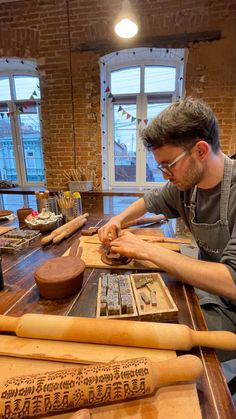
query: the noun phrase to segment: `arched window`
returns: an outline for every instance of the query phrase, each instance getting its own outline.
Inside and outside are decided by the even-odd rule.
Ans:
[[[4,180],[12,180],[20,185],[35,184],[42,184],[45,180],[41,137],[40,116],[40,90],[38,74],[35,63],[31,61],[26,61],[8,58],[0,59],[0,178]]]
[[[180,98],[183,92],[183,84],[185,53],[184,49],[155,49],[140,48],[133,50],[124,50],[101,57],[102,114],[103,170],[103,188],[108,189],[129,187],[150,188],[164,182],[162,175],[158,169],[152,153],[145,150],[140,137],[141,130],[150,123],[153,118],[172,102]]]

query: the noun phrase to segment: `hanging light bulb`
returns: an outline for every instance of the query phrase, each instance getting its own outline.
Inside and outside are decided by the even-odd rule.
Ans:
[[[123,38],[130,38],[134,37],[137,33],[138,31],[138,27],[134,14],[133,14],[131,9],[129,0],[123,0],[122,7],[122,9],[116,21],[115,27],[115,31],[117,35]]]

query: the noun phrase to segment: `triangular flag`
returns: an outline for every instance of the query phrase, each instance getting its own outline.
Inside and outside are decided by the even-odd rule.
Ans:
[[[33,91],[32,96],[38,96],[36,91],[34,89],[34,93]]]
[[[108,95],[108,98],[112,98],[113,96],[110,92]]]
[[[4,117],[4,113],[2,113],[0,114],[3,119]]]
[[[123,109],[122,106],[119,106],[118,111],[119,112]]]
[[[131,122],[133,122],[137,119],[136,118],[132,116],[131,118]]]
[[[111,102],[111,103],[115,101],[114,95],[113,97],[112,95]]]
[[[30,100],[34,100],[34,96],[32,94],[30,97]]]
[[[21,111],[19,112],[24,113],[24,110],[22,106],[20,106],[19,108],[18,106],[18,111]]]
[[[126,119],[128,119],[132,116],[128,113],[127,112]]]
[[[110,92],[110,88],[108,86],[105,91],[106,93]]]
[[[123,109],[122,114],[122,116],[126,115],[127,112]]]
[[[149,119],[144,119],[145,126],[146,124],[147,126],[148,120]]]
[[[138,124],[140,124],[142,120],[143,119],[138,118]]]

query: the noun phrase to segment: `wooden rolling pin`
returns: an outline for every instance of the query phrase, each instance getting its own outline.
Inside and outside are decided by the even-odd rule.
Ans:
[[[89,214],[85,212],[85,214],[79,216],[65,224],[56,229],[51,232],[51,234],[41,239],[41,245],[45,245],[53,241],[53,243],[58,243],[65,238],[70,236],[71,235],[86,223]]]
[[[202,346],[211,347],[217,349],[232,350],[236,350],[236,334],[225,331],[195,331],[185,325],[134,321],[90,318],[27,313],[20,317],[0,316],[0,331],[8,332],[12,331],[19,337],[35,338],[92,343],[141,347],[164,349],[181,350],[189,350],[194,346]]]
[[[138,397],[144,397],[154,392],[157,387],[176,382],[190,381],[195,380],[203,371],[201,360],[194,355],[184,355],[179,357],[153,364],[148,358],[138,358],[105,364],[99,364],[81,369],[73,368],[19,377],[11,377],[0,384],[0,415],[2,419],[25,418],[85,407]]]

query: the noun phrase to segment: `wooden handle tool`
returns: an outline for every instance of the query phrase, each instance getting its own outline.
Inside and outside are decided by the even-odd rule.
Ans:
[[[38,314],[33,314],[27,313],[20,317],[0,316],[0,331],[8,332],[13,331],[18,337],[23,337],[70,341],[114,345],[131,346],[164,349],[181,350],[189,350],[194,346],[204,346],[218,349],[231,350],[236,350],[236,334],[225,331],[195,331],[185,325],[134,321],[92,318]]]
[[[200,359],[192,355],[185,355],[153,364],[148,358],[138,358],[105,364],[99,364],[81,369],[73,368],[19,377],[12,377],[1,383],[0,388],[0,415],[3,419],[26,418],[44,414],[86,407],[122,400],[139,397],[144,397],[153,393],[157,387],[172,383],[195,380],[202,372],[203,368]]]
[[[41,244],[44,245],[49,244],[52,240],[55,244],[56,243],[60,242],[63,238],[68,237],[81,227],[84,225],[87,220],[89,214],[85,212],[85,214],[79,216],[65,224],[56,229],[51,232],[51,234],[41,239]]]
[[[144,225],[149,224],[153,224],[162,222],[167,221],[167,218],[165,216],[159,215],[155,215],[157,216],[146,217],[142,217],[122,223],[122,229],[124,229],[131,226]]]

